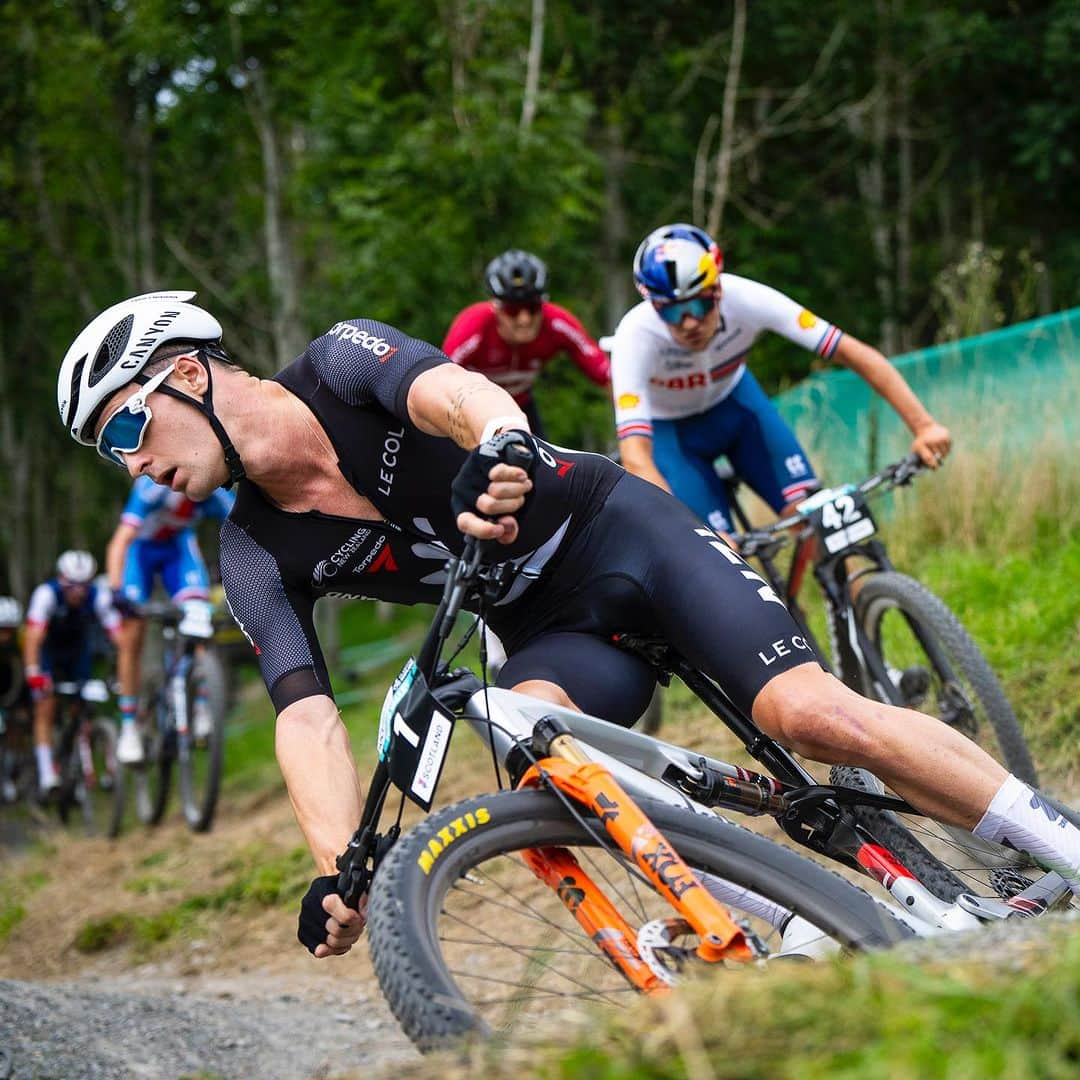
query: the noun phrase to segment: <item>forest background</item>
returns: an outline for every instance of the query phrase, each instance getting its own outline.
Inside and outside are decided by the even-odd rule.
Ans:
[[[0,544],[0,588],[25,598],[63,546],[101,548],[117,519],[129,480],[68,440],[55,412],[55,371],[72,336],[100,309],[126,296],[158,288],[192,288],[225,325],[227,348],[248,369],[270,375],[335,320],[365,315],[439,344],[456,310],[482,297],[482,266],[506,246],[530,248],[550,265],[552,299],[574,310],[599,337],[635,302],[629,263],[642,235],[667,220],[692,220],[718,235],[731,271],[764,281],[890,354],[1080,304],[1080,0],[818,0],[732,0],[712,5],[633,0],[364,0],[0,0]],[[613,443],[610,401],[564,361],[544,376],[537,393],[553,437],[564,444],[606,449]],[[814,358],[780,340],[758,347],[753,368],[770,391],[807,374]]]

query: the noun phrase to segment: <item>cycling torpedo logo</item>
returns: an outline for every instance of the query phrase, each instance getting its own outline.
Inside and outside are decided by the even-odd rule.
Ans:
[[[384,363],[398,351],[398,347],[392,345],[384,339],[376,336],[351,323],[345,322],[338,322],[328,331],[328,335],[333,335],[344,341],[352,341],[361,348],[367,350],[377,357],[380,363]]]

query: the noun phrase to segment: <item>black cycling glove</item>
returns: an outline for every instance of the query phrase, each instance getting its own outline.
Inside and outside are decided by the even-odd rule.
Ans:
[[[313,955],[318,944],[327,944],[328,933],[326,923],[330,917],[321,905],[325,897],[337,892],[338,874],[315,877],[301,902],[297,938]]]
[[[487,492],[490,483],[489,474],[494,465],[501,462],[523,468],[528,475],[532,475],[536,455],[532,438],[524,432],[512,430],[497,435],[470,452],[451,485],[451,505],[455,516],[467,511],[479,515],[476,503],[479,496]],[[526,506],[522,506],[515,516],[519,516]]]

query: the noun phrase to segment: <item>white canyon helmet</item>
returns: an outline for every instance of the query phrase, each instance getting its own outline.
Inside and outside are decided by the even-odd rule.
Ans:
[[[126,299],[100,313],[81,331],[67,351],[58,373],[57,402],[61,420],[75,440],[90,447],[96,445],[94,428],[104,406],[117,390],[131,383],[144,384],[150,380],[142,373],[157,348],[172,341],[197,342],[200,356],[210,378],[209,357],[228,360],[220,344],[223,329],[217,319],[202,308],[188,302],[197,295],[192,291],[150,293]],[[222,445],[233,482],[244,475],[240,459],[213,410],[211,383],[203,403],[163,383],[155,389],[198,408],[207,418]]]

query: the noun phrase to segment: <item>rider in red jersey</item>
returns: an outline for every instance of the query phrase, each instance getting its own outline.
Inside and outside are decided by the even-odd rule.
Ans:
[[[559,353],[565,352],[593,382],[606,387],[610,381],[610,361],[572,313],[546,299],[547,268],[543,262],[528,252],[511,249],[491,260],[484,275],[492,299],[471,305],[456,315],[443,343],[443,351],[458,365],[482,374],[505,389],[526,414],[534,433],[544,435],[532,393],[533,384],[542,367]]]

